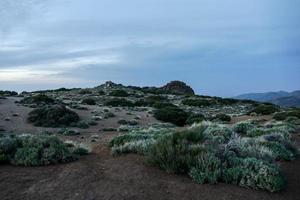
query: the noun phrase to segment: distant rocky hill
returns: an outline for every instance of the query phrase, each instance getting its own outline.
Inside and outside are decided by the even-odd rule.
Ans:
[[[180,94],[194,95],[195,94],[193,89],[185,83],[181,81],[172,81],[167,84],[164,86],[160,88],[167,91],[169,91]]]
[[[298,91],[289,92],[283,91],[275,92],[257,93],[253,93],[243,94],[236,97],[234,98],[241,99],[248,99],[256,101],[264,102],[268,102],[276,104],[280,106],[287,107],[300,107],[300,90],[296,90]]]

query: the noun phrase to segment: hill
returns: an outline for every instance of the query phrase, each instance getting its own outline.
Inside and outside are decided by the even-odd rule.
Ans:
[[[257,101],[262,102],[268,102],[273,103],[280,106],[285,107],[300,107],[300,90],[296,90],[298,91],[289,92],[283,91],[274,92],[258,93],[249,93],[240,95],[235,97],[235,98],[240,99],[245,99]]]

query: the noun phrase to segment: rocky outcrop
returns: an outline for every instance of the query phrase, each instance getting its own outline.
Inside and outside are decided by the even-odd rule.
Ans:
[[[180,94],[190,95],[194,95],[195,94],[193,89],[185,83],[181,81],[172,81],[165,85],[166,86],[161,87],[161,89],[169,91],[173,93]]]

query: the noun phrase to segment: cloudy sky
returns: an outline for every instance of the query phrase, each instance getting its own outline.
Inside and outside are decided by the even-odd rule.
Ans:
[[[182,80],[188,83],[200,94],[231,96],[247,92],[257,92],[300,89],[300,0],[228,0],[224,1],[216,0],[32,0],[0,0],[0,89],[7,89],[19,91],[65,87],[89,87],[98,85],[105,81],[110,80],[128,85],[152,85],[159,86],[171,80]]]

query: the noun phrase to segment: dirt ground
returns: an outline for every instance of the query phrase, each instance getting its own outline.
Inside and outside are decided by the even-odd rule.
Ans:
[[[33,200],[37,199],[50,200],[113,200],[126,199],[161,200],[165,199],[176,200],[182,199],[191,200],[195,199],[208,200],[232,200],[236,199],[271,200],[295,200],[300,198],[300,159],[290,162],[285,162],[281,163],[285,175],[288,181],[288,185],[285,191],[273,194],[268,192],[251,190],[232,185],[220,183],[216,185],[200,185],[193,182],[188,176],[170,174],[151,166],[147,166],[141,156],[130,154],[115,157],[111,155],[106,143],[117,134],[113,132],[101,132],[101,136],[93,148],[93,154],[81,158],[77,161],[72,163],[41,167],[21,167],[9,165],[0,165],[0,200]],[[33,131],[36,127],[26,124],[22,115],[26,115],[30,109],[18,107],[10,100],[5,100],[6,104],[0,104],[0,125],[8,130],[12,129],[17,130],[24,128]],[[20,121],[7,122],[3,120],[8,114],[14,112],[18,112],[21,117],[11,120],[18,120]],[[295,136],[295,139],[299,145],[299,136]],[[11,125],[4,125],[11,123]]]

